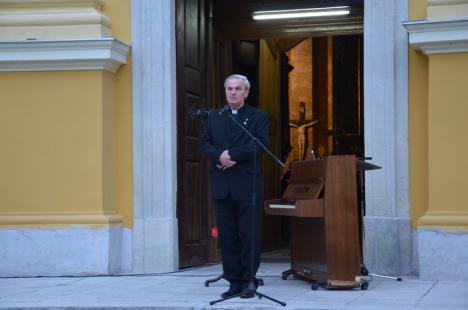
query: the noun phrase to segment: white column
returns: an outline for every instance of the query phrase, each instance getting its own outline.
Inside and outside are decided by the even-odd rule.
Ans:
[[[134,231],[133,238],[134,252],[133,256],[134,272],[164,272],[178,269],[178,227],[176,215],[177,176],[176,131],[176,49],[175,26],[175,0],[133,0],[131,5],[132,23],[133,90],[134,188]]]
[[[364,83],[365,155],[373,157],[372,163],[382,166],[381,170],[370,171],[366,175],[366,201],[364,261],[370,272],[385,274],[404,274],[411,273],[411,243],[412,237],[408,193],[409,189],[408,170],[408,117],[407,108],[408,104],[407,93],[408,66],[407,53],[407,35],[402,23],[407,17],[408,5],[407,0],[364,0]]]

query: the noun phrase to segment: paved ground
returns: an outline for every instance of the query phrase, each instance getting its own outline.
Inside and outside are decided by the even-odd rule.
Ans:
[[[148,310],[157,309],[171,309],[175,310],[196,309],[254,309],[258,310],[277,309],[431,309],[468,310],[468,282],[442,281],[423,281],[413,277],[404,277],[402,282],[377,278],[370,282],[368,290],[329,290],[321,289],[313,291],[307,282],[292,279],[282,280],[280,274],[290,266],[286,263],[262,263],[258,275],[267,283],[257,291],[287,303],[286,308],[264,298],[244,299],[236,298],[210,306],[208,302],[218,299],[220,294],[228,288],[228,283],[222,280],[205,287],[204,280],[220,274],[221,266],[217,265],[168,274],[136,276],[68,277],[18,278],[0,278],[0,309],[132,309]]]

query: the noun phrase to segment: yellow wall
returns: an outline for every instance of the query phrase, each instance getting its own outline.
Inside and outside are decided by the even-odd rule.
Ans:
[[[101,126],[102,112],[101,101],[102,73],[98,71],[82,72],[30,72],[0,73],[0,92],[2,96],[0,103],[0,141],[1,145],[0,160],[0,207],[2,212],[85,211],[99,209],[103,204],[102,184],[102,145]]]
[[[106,0],[102,10],[104,14],[110,18],[111,24],[111,30],[112,36],[128,44],[131,42],[131,9],[130,0]]]
[[[132,104],[131,53],[131,49],[127,58],[127,64],[120,67],[119,71],[114,76],[113,125],[113,183],[113,195],[114,209],[122,218],[124,226],[128,227],[132,227],[133,219],[133,189],[132,126]],[[102,12],[111,19],[111,32],[114,37],[128,44],[131,44],[131,13],[130,0],[107,0]]]
[[[409,112],[409,152],[410,194],[411,216],[413,228],[415,228],[418,220],[426,211],[428,207],[428,160],[427,156],[428,148],[427,123],[428,87],[428,61],[427,56],[411,48],[409,50]],[[422,19],[426,18],[426,0],[409,0],[409,19]]]
[[[429,169],[429,207],[431,211],[442,210],[453,212],[468,211],[465,195],[468,187],[468,164],[467,160],[468,148],[467,138],[468,128],[467,122],[468,110],[467,100],[468,96],[467,78],[468,74],[468,53],[452,53],[429,56],[429,117],[428,121],[429,147],[429,159],[428,163]]]
[[[133,214],[132,191],[131,56],[115,75],[104,70],[82,71],[11,72],[0,72],[0,150],[0,225],[17,225],[30,224],[46,227],[50,225],[105,224],[123,221],[124,226],[131,227]],[[103,12],[111,18],[112,35],[123,42],[130,43],[130,0],[107,0]]]
[[[448,53],[425,55],[410,48],[409,53],[409,132],[410,166],[410,191],[411,213],[413,228],[420,227],[442,227],[455,230],[468,230],[468,206],[464,197],[468,185],[466,156],[468,149],[465,136],[468,129],[466,118],[468,114],[466,78],[468,74],[468,53]],[[426,19],[427,2],[423,0],[413,0],[408,3],[410,19]],[[457,9],[451,9],[455,13]]]
[[[114,108],[113,121],[114,125],[113,129],[114,155],[113,167],[114,171],[114,186],[113,188],[114,210],[122,216],[123,224],[127,227],[132,227],[133,223],[133,164],[132,149],[133,145],[132,134],[132,96],[131,87],[132,83],[131,76],[131,54],[127,59],[127,65],[122,66],[115,76],[114,85],[115,85],[113,106]]]

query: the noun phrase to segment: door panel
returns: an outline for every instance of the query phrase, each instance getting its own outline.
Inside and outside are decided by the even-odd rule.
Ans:
[[[333,112],[332,108],[333,102],[333,81],[332,58],[332,48],[331,37],[319,37],[313,39],[313,50],[312,54],[313,70],[312,74],[313,88],[313,110],[314,118],[318,120],[318,124],[314,127],[313,136],[313,149],[322,157],[333,153]]]
[[[266,40],[260,40],[259,61],[259,74],[258,85],[253,85],[259,89],[259,101],[258,106],[269,114],[270,122],[269,148],[274,154],[279,155],[281,150],[281,115],[280,117],[281,109],[281,89],[280,78],[281,58],[276,49],[272,48],[268,45]],[[264,200],[273,199],[281,196],[280,189],[280,167],[275,160],[265,154],[262,161],[264,190],[263,197]],[[281,238],[281,217],[264,214],[263,221],[263,250],[267,251],[276,249],[280,246]]]
[[[207,41],[206,30],[207,18],[205,0],[177,0],[177,86],[177,122],[178,176],[177,213],[179,224],[179,264],[181,268],[204,264],[208,259],[209,221],[207,175],[206,161],[201,158],[197,148],[197,144],[200,128],[200,120],[191,120],[188,116],[189,112],[198,108],[207,101]]]
[[[362,133],[363,123],[362,113],[363,109],[362,90],[361,92],[362,82],[361,66],[362,64],[362,35],[354,35],[352,36],[341,36],[333,37],[333,94],[334,100],[333,104],[334,122],[334,154],[352,154],[358,156],[364,156],[363,145],[363,137]]]

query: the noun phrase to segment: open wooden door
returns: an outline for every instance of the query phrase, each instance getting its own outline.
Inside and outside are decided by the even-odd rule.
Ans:
[[[281,67],[281,56],[274,40],[268,40],[260,39],[259,60],[259,107],[268,113],[270,118],[270,140],[269,147],[273,154],[279,155],[281,152],[281,129],[283,124],[281,122],[281,85],[280,81]],[[263,160],[264,192],[264,200],[276,198],[281,196],[280,187],[280,174],[281,168],[276,161],[265,154]],[[276,216],[271,216],[264,214],[263,223],[263,250],[274,250],[280,248],[281,238],[281,218]]]
[[[209,0],[177,0],[176,5],[177,22],[176,26],[177,42],[177,118],[178,178],[177,215],[179,223],[179,264],[181,268],[203,264],[207,262],[210,242],[209,224],[210,220],[207,173],[206,161],[202,159],[198,151],[197,143],[201,127],[200,120],[190,120],[189,113],[194,110],[198,109],[209,101],[209,72],[208,68],[209,38],[208,16]]]
[[[363,103],[362,48],[363,44],[362,35],[344,35],[340,36],[317,37],[313,39],[313,90],[313,108],[315,117],[319,120],[319,125],[315,127],[313,141],[315,150],[322,156],[333,154],[338,155],[347,155],[352,154],[358,156],[364,156],[363,115]]]

